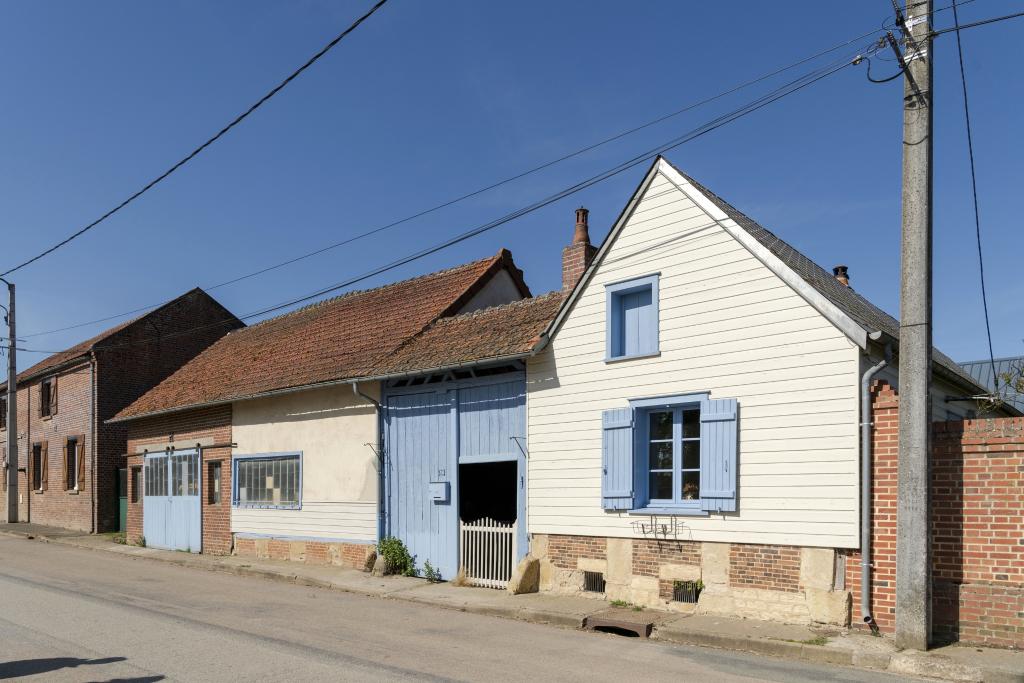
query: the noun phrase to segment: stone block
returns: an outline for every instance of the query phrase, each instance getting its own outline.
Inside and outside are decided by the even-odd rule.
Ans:
[[[543,591],[549,591],[553,589],[554,583],[554,574],[558,569],[547,559],[540,559],[539,576],[539,588]]]
[[[801,549],[800,585],[808,589],[815,589],[821,591],[831,591],[834,585],[835,563],[835,550],[828,548],[817,548],[805,547]]]
[[[254,539],[255,554],[258,559],[270,559],[269,544],[270,539],[264,538]]]
[[[302,541],[293,541],[289,543],[288,554],[288,560],[298,562],[304,562],[306,554],[306,543]]]
[[[530,543],[529,554],[542,560],[548,556],[549,538],[546,534],[534,534],[530,536]]]
[[[340,544],[333,543],[328,546],[329,564],[336,566],[341,566],[343,562],[342,550]]]
[[[371,571],[372,576],[380,577],[386,575],[387,571],[387,563],[382,555],[377,555]]]
[[[579,557],[577,560],[577,569],[582,571],[597,572],[603,575],[607,575],[607,561],[600,559]]]
[[[537,558],[527,555],[517,566],[514,571],[512,577],[507,586],[507,590],[514,595],[529,593],[535,593],[539,591],[540,569],[540,562]]]
[[[622,585],[628,584],[632,576],[632,539],[608,538],[606,547],[607,561],[607,570],[605,576],[607,583]]]
[[[659,567],[659,578],[664,580],[683,581],[695,581],[701,579],[702,574],[700,565],[688,565],[664,564]]]
[[[852,594],[847,591],[826,591],[813,588],[806,588],[805,595],[810,619],[814,622],[846,627],[850,623],[852,603]]]
[[[706,588],[721,587],[727,587],[729,582],[730,552],[730,543],[719,543],[703,542],[701,549],[701,575]]]

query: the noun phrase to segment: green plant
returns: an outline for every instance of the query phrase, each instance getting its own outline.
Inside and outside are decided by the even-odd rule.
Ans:
[[[146,540],[145,536],[139,536],[136,545],[140,547],[146,547]]]
[[[623,600],[616,599],[618,600],[612,600],[610,603],[612,607],[626,608],[633,607],[632,603],[627,601]]]
[[[417,576],[413,557],[400,539],[393,537],[387,537],[378,542],[378,553],[384,560],[387,574],[400,574],[406,576]]]
[[[441,574],[439,570],[431,565],[430,561],[425,561],[423,570],[424,576],[430,583],[437,583],[441,581]]]
[[[111,540],[115,543],[123,545],[127,544],[126,534],[123,532],[117,532],[111,536]]]

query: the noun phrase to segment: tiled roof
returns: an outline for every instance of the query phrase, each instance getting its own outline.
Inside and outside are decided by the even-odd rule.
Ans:
[[[837,281],[834,275],[820,266],[789,244],[744,214],[727,202],[673,165],[677,171],[743,229],[794,271],[805,281],[848,316],[870,333],[880,331],[898,341],[899,337],[899,321],[859,294],[855,289],[843,285]],[[978,385],[977,380],[965,372],[957,363],[937,349],[933,349],[933,363],[943,369],[953,379],[971,386]]]
[[[488,360],[526,356],[533,350],[539,340],[539,335],[545,330],[557,313],[563,299],[563,292],[552,292],[544,295],[439,320],[407,342],[378,367],[378,376],[393,375],[436,369],[445,369]]]
[[[1015,377],[1019,375],[1024,365],[1024,357],[1007,357],[994,359],[995,372],[999,380],[999,390],[1004,399],[1018,409],[1024,411],[1024,396],[1006,385],[1002,375],[1009,374]],[[976,382],[990,391],[994,391],[996,386],[993,376],[993,361],[985,359],[983,360],[963,362],[961,366]]]
[[[42,375],[51,369],[56,368],[66,363],[88,355],[99,345],[117,333],[142,320],[151,314],[175,303],[202,290],[198,288],[194,289],[142,315],[119,324],[108,329],[93,337],[79,343],[63,351],[53,354],[18,374],[17,381],[21,383]]]
[[[508,251],[502,249],[496,256],[378,288],[348,293],[229,333],[116,416],[116,420],[247,398],[281,390],[379,374],[378,370],[401,345],[437,319],[458,311],[501,269],[509,271],[523,295],[530,294]]]

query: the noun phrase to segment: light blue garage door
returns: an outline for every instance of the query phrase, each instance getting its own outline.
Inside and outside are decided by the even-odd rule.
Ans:
[[[188,450],[146,455],[144,470],[143,530],[147,546],[200,553],[202,541],[201,525],[200,458],[198,451]]]

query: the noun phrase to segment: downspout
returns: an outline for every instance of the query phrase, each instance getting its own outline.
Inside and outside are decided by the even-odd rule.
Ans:
[[[380,402],[360,391],[357,381],[352,381],[351,386],[354,394],[376,407],[376,436],[377,442],[373,447],[378,461],[378,538],[383,538],[384,527],[383,526],[385,509],[384,486],[384,471],[385,467],[382,444],[382,411]]]
[[[891,362],[892,354],[892,344],[886,344],[883,360],[866,370],[861,379],[861,452],[862,456],[861,469],[861,610],[864,623],[868,625],[874,633],[878,630],[871,612],[871,588],[872,574],[871,570],[872,504],[873,445],[872,438],[873,417],[870,384],[874,376]]]

